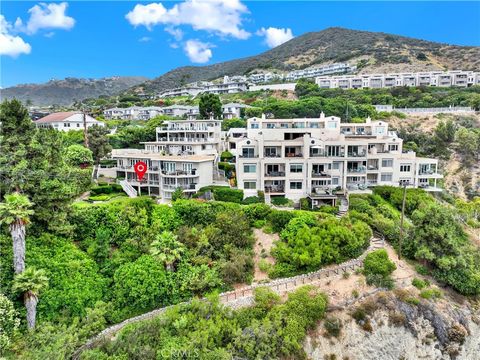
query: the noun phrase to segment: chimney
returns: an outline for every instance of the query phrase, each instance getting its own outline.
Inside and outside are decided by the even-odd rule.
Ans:
[[[262,113],[262,120],[265,120],[266,118],[266,117],[265,113]]]
[[[322,111],[320,115],[320,119],[321,119],[325,118],[325,115],[323,111]]]

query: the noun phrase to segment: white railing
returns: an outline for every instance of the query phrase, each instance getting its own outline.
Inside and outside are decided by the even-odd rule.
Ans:
[[[138,193],[127,180],[120,180],[119,183],[122,187],[122,188],[129,197],[133,198],[138,196]]]

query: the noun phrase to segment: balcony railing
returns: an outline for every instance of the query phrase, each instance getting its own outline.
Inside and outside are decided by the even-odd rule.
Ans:
[[[364,151],[360,152],[350,152],[346,155],[349,157],[364,157],[366,156],[366,152]]]
[[[347,172],[352,173],[365,173],[366,171],[366,169],[364,168],[347,168]]]
[[[285,157],[303,157],[303,154],[299,153],[285,153]]]
[[[258,156],[259,155],[249,154],[241,154],[240,153],[239,158],[257,158]]]
[[[271,177],[281,177],[285,176],[285,172],[283,171],[267,171],[266,174],[266,176]]]
[[[322,171],[318,172],[312,172],[312,177],[331,177],[331,175]]]
[[[265,185],[265,192],[272,193],[283,193],[284,191],[284,186],[269,185]]]
[[[419,170],[419,175],[433,175],[437,174],[436,170],[426,169],[428,170]]]
[[[164,183],[163,188],[165,190],[175,190],[178,188],[180,188],[184,190],[195,190],[197,184],[195,183],[191,183],[193,184],[185,184],[169,185],[165,185]]]
[[[188,171],[178,170],[172,171],[168,171],[162,170],[162,174],[169,176],[188,176],[192,175],[193,176],[198,175],[196,170]]]
[[[180,142],[195,143],[212,142],[217,141],[213,138],[188,138],[174,137],[170,137],[169,139],[165,137],[161,137],[163,138],[159,138],[158,141],[169,142]]]

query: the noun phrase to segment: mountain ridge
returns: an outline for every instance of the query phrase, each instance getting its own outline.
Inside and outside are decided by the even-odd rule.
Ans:
[[[444,70],[480,70],[480,46],[463,46],[418,39],[410,37],[379,32],[346,29],[341,27],[331,27],[321,31],[304,33],[276,47],[256,55],[203,66],[184,66],[173,69],[151,80],[141,77],[115,77],[99,79],[84,79],[68,78],[42,84],[23,84],[0,90],[3,98],[17,98],[24,101],[30,100],[36,105],[69,105],[75,101],[93,97],[117,95],[123,93],[146,93],[153,94],[196,81],[208,81],[220,78],[226,75],[242,75],[260,71],[288,71],[339,62],[347,62],[358,67],[360,73],[366,73]]]

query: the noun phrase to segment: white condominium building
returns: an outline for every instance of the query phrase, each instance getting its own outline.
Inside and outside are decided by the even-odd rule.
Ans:
[[[53,128],[60,131],[83,130],[84,128],[84,117],[83,113],[77,112],[59,112],[55,113],[52,113],[39,119],[39,120],[34,121],[35,125],[40,128]],[[103,127],[106,125],[104,123],[97,120],[89,115],[85,115],[85,124],[87,128],[95,125]]]
[[[437,179],[443,177],[437,173],[438,160],[416,157],[415,152],[402,152],[402,139],[398,138],[395,132],[389,131],[388,124],[383,121],[371,121],[368,117],[365,123],[341,123],[339,117],[325,117],[322,112],[320,118],[300,119],[276,119],[252,118],[248,120],[246,137],[239,139],[231,139],[230,148],[234,145],[237,156],[237,166],[236,170],[238,187],[244,190],[245,197],[256,195],[258,191],[263,191],[271,196],[284,196],[295,201],[309,196],[314,206],[323,203],[335,204],[336,198],[332,190],[364,191],[368,187],[378,185],[388,185],[397,186],[404,182],[411,186],[437,190]]]
[[[345,89],[368,88],[384,88],[402,86],[426,86],[449,87],[453,86],[466,87],[476,85],[480,85],[480,73],[476,73],[471,71],[449,71],[445,72],[439,71],[412,73],[373,74],[357,75],[329,76],[316,77],[316,84],[321,88],[340,88]]]
[[[213,184],[214,176],[218,155],[221,150],[221,120],[183,120],[179,121],[168,121],[156,129],[156,141],[144,143],[145,150],[127,149],[114,150],[111,157],[117,160],[117,178],[126,180],[132,187],[142,194],[156,195],[164,199],[171,199],[172,194],[177,188],[181,188],[188,195],[195,193],[199,188]],[[139,161],[147,163],[148,169],[143,180],[138,182],[133,165]]]
[[[199,114],[199,110],[198,106],[178,105],[170,105],[172,106],[162,107],[153,106],[147,107],[139,107],[135,106],[126,108],[114,108],[108,109],[103,112],[105,118],[108,119],[135,120],[148,120],[160,115],[164,115],[176,117],[180,117],[195,118]]]

